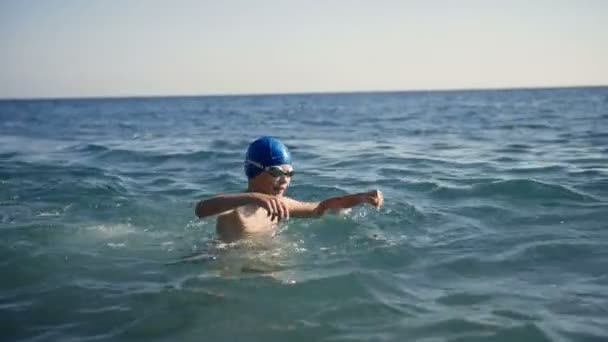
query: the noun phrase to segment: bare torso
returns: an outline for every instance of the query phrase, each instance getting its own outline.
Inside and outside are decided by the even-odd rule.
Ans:
[[[275,233],[277,228],[277,221],[270,218],[267,211],[261,207],[253,205],[246,205],[219,215],[216,224],[216,229],[219,236],[224,241],[228,242],[237,240],[248,235],[267,234],[271,235]]]

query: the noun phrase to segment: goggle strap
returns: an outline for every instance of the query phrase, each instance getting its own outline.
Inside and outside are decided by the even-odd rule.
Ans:
[[[289,172],[287,172],[283,171],[280,167],[276,166],[271,166],[265,167],[258,163],[254,161],[250,160],[245,160],[245,162],[265,171],[269,171],[271,168],[275,168],[285,176],[290,176],[290,178],[293,174],[293,170]]]

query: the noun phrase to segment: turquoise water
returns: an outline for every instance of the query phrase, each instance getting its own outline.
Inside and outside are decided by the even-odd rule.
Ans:
[[[0,340],[6,341],[604,341],[608,338],[608,88],[566,89],[163,98],[24,101],[0,101]],[[379,211],[361,206],[347,215],[285,222],[276,238],[245,241],[229,245],[215,242],[214,220],[194,218],[194,203],[218,192],[240,192],[247,186],[241,165],[248,142],[265,133],[278,136],[291,148],[297,173],[287,194],[300,200],[318,200],[331,196],[377,188],[385,192],[385,207]]]

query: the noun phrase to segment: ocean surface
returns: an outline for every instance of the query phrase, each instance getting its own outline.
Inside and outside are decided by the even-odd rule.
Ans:
[[[0,341],[599,341],[608,341],[608,87],[592,88],[249,96],[0,101]],[[292,151],[296,173],[287,195],[300,200],[317,201],[332,196],[377,189],[384,193],[385,205],[380,211],[363,205],[346,214],[312,219],[292,219],[282,224],[276,237],[245,240],[227,245],[216,240],[214,218],[198,220],[193,213],[196,202],[218,193],[241,192],[247,187],[242,164],[248,143],[263,134],[280,137]]]

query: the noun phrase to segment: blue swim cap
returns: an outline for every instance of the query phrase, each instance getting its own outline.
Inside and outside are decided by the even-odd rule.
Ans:
[[[261,173],[265,167],[272,166],[291,164],[291,156],[286,146],[281,141],[276,138],[268,136],[262,136],[249,145],[245,159],[244,169],[247,176],[250,179]]]

